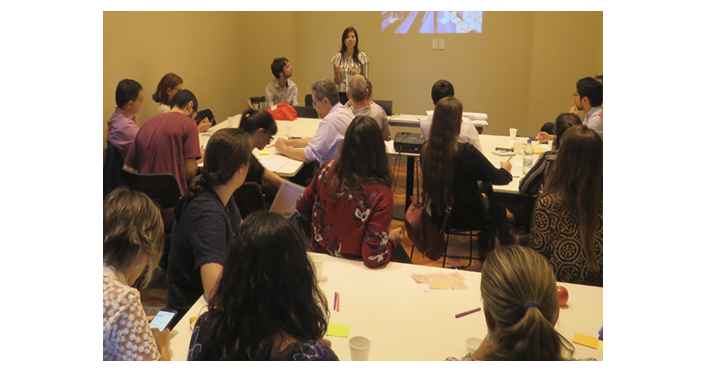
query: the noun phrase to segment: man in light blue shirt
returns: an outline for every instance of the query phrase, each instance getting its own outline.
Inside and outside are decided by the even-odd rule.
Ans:
[[[600,114],[603,102],[603,96],[602,83],[591,77],[586,77],[579,80],[576,84],[576,93],[573,94],[574,102],[577,109],[586,112],[583,124],[597,132],[603,138],[603,126]]]
[[[278,139],[275,144],[278,152],[290,158],[307,163],[316,161],[322,164],[327,161],[338,157],[338,153],[347,128],[354,117],[352,111],[340,104],[337,89],[333,80],[323,78],[311,84],[313,105],[322,120],[313,138],[295,139]]]

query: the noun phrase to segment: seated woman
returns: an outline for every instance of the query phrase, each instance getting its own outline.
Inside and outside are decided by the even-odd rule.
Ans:
[[[253,148],[263,150],[271,141],[277,132],[277,126],[274,119],[270,113],[264,110],[256,110],[252,108],[244,111],[238,128],[247,134]],[[265,201],[268,207],[273,202],[279,186],[284,180],[274,172],[265,168],[252,153],[246,182],[255,182],[260,186],[265,196]]]
[[[557,281],[599,286],[603,286],[603,143],[601,137],[594,131],[583,125],[577,125],[566,131],[556,160],[545,185],[544,195],[537,200],[533,214],[529,247],[536,249],[548,259],[556,275]]]
[[[257,211],[250,215],[240,227],[231,247],[215,294],[209,301],[209,310],[196,321],[189,347],[188,360],[238,360],[251,361],[274,360],[298,361],[307,360],[339,360],[326,341],[321,341],[327,329],[329,313],[325,296],[318,287],[312,265],[305,250],[305,239],[299,230],[281,215],[264,211]]]
[[[461,128],[463,104],[453,96],[439,100],[434,111],[429,137],[421,151],[421,165],[423,177],[423,203],[430,205],[432,219],[439,229],[442,224],[447,206],[452,206],[452,211],[449,220],[449,225],[455,228],[474,228],[479,227],[484,212],[478,180],[489,184],[504,185],[512,181],[511,162],[501,162],[501,168],[495,168],[488,159],[473,146],[467,143],[458,143]],[[492,192],[492,187],[488,186]]]
[[[103,219],[103,360],[170,360],[168,348],[168,340],[169,328],[159,333],[158,329],[151,329],[142,306],[139,291],[131,287],[146,269],[145,286],[149,282],[161,256],[165,237],[163,224],[158,207],[144,194],[121,186],[108,194],[104,202]]]
[[[210,299],[222,271],[227,249],[241,221],[240,213],[231,195],[244,183],[248,169],[251,152],[251,145],[246,135],[236,128],[221,129],[214,133],[208,143],[200,176],[194,179],[175,209],[175,223],[172,236],[168,267],[168,291],[166,307],[178,311],[171,325],[177,322],[204,292]]]
[[[559,303],[553,271],[544,258],[532,249],[519,246],[503,246],[492,251],[485,259],[481,284],[481,296],[488,334],[477,350],[465,356],[463,360],[520,361],[557,361],[570,359],[574,351],[574,346],[554,329],[559,316]]]
[[[176,73],[168,73],[162,77],[155,91],[152,96],[153,100],[158,103],[157,114],[162,114],[170,112],[170,102],[172,98],[178,91],[183,89],[183,80]]]
[[[168,113],[171,109],[170,104],[173,97],[178,91],[183,90],[183,79],[174,73],[168,73],[162,77],[155,91],[152,96],[152,99],[159,104],[157,111],[157,115]],[[211,122],[206,118],[198,124],[198,132],[207,132],[211,126]]]
[[[297,211],[301,216],[311,220],[311,235],[310,250],[346,258],[362,258],[366,266],[372,268],[386,264],[392,260],[395,248],[399,247],[398,256],[402,255],[400,227],[389,231],[393,207],[393,197],[390,189],[393,179],[390,172],[385,146],[379,126],[375,120],[367,116],[358,116],[353,119],[346,132],[339,158],[329,161],[322,166],[296,204]]]
[[[541,190],[544,182],[547,177],[553,162],[556,160],[562,137],[566,130],[573,126],[582,124],[578,116],[570,113],[563,113],[556,118],[554,129],[555,139],[553,143],[552,149],[542,154],[531,169],[521,180],[519,184],[519,192],[526,196],[537,196]]]

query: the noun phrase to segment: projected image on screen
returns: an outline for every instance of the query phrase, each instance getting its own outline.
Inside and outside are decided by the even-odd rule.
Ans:
[[[398,34],[411,33],[481,33],[482,27],[482,11],[440,11],[436,12],[428,11],[382,11],[382,31],[386,33],[394,33]]]

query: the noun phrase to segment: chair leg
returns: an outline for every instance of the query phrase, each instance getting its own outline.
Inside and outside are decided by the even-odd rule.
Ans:
[[[412,259],[414,251],[414,247],[416,246],[412,245],[412,249],[410,257],[412,261]]]
[[[449,242],[450,234],[446,234],[446,240],[445,245],[444,256],[443,261],[442,268],[445,268],[446,259],[448,247]]]

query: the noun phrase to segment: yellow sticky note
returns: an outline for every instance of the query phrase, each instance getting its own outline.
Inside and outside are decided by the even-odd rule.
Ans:
[[[345,325],[329,324],[328,326],[326,335],[329,336],[341,337],[346,338],[348,337],[349,330],[349,326]]]
[[[573,342],[582,345],[595,349],[598,347],[599,340],[597,338],[590,336],[577,333],[574,333]]]
[[[598,341],[599,347],[601,352],[603,353],[603,341],[601,340]]]
[[[412,274],[413,279],[417,282],[415,283],[427,283],[429,282],[429,278],[428,275],[418,274]]]
[[[429,286],[431,289],[435,289],[448,290],[448,284],[446,279],[443,275],[442,273],[433,273],[428,275],[429,277]]]
[[[269,152],[267,151],[259,151],[259,155],[269,155]]]

